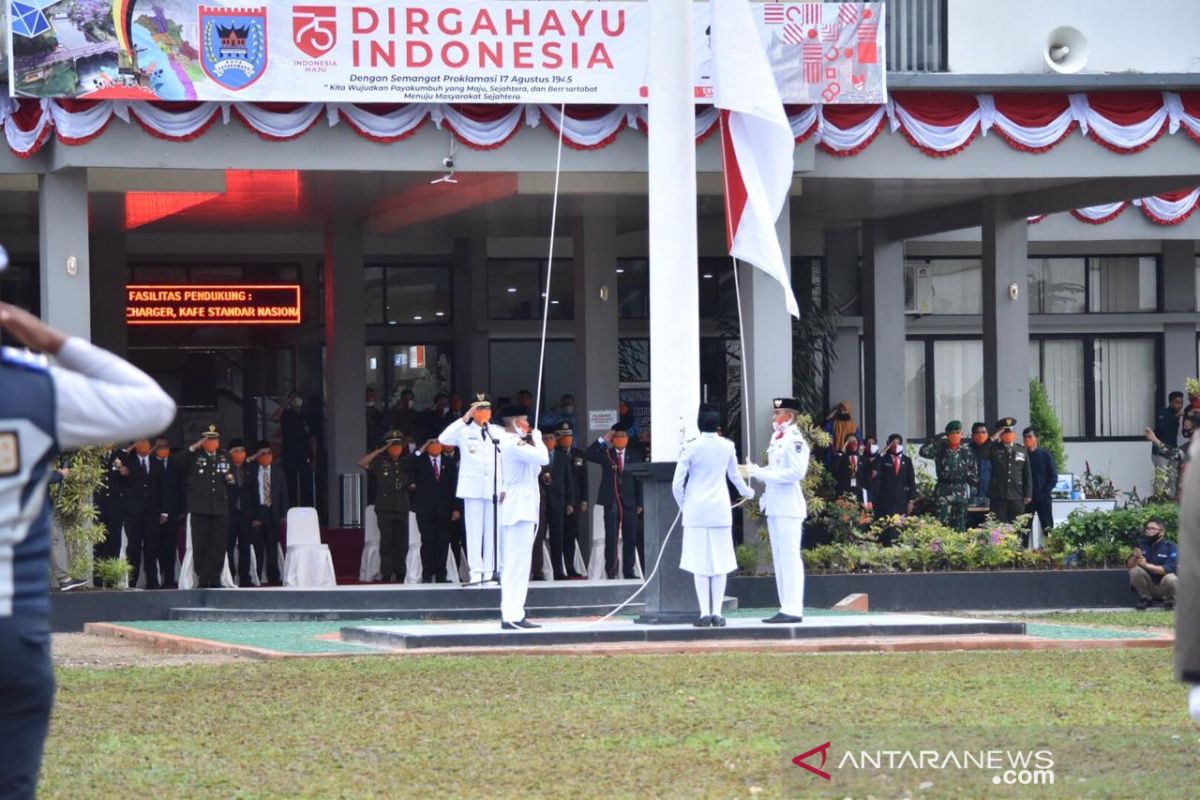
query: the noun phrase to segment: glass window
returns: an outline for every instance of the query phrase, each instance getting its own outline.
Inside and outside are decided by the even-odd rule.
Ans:
[[[448,266],[393,266],[386,269],[387,321],[391,324],[437,324],[450,322],[452,307],[451,273]]]
[[[618,259],[616,271],[617,279],[618,315],[620,319],[646,319],[649,315],[649,274],[648,259],[640,258]]]
[[[493,319],[541,319],[546,275],[546,261],[537,259],[488,259],[488,299],[489,317]],[[551,284],[548,319],[574,319],[573,260],[556,258]]]
[[[365,271],[364,286],[365,310],[365,324],[372,325],[384,324],[386,320],[385,313],[385,297],[384,270],[380,267],[367,267]]]
[[[1089,283],[1088,310],[1092,312],[1132,312],[1157,310],[1157,259],[1153,257],[1119,256],[1090,258],[1088,263]]]
[[[983,346],[980,340],[939,340],[933,342],[934,362],[934,424],[939,432],[948,421],[958,419],[966,425],[983,418],[984,408],[983,373]]]
[[[925,314],[982,314],[981,275],[981,263],[979,259],[911,259],[906,259],[904,272],[905,284],[906,306]]]
[[[1064,437],[1082,437],[1086,436],[1085,427],[1084,342],[1080,339],[1050,339],[1030,341],[1030,377],[1040,380],[1046,388],[1051,404],[1060,422]]]
[[[906,342],[905,350],[906,382],[906,421],[907,437],[913,439],[924,439],[926,435],[926,388],[925,365],[925,342],[921,340],[911,340]],[[886,437],[891,432],[877,432],[880,438]]]
[[[431,408],[435,394],[450,391],[452,376],[452,347],[446,344],[400,344],[396,345],[368,345],[366,349],[366,386],[375,388],[380,408],[392,408],[398,403],[401,392],[411,389],[414,393],[416,409]]]
[[[1155,414],[1156,374],[1156,361],[1154,340],[1149,338],[1096,338],[1093,343],[1093,366],[1096,436],[1105,437],[1138,436]]]
[[[820,257],[804,256],[797,256],[792,258],[792,286],[799,304],[802,310],[812,308],[820,309],[825,306],[824,289],[824,259]]]
[[[1081,313],[1085,311],[1086,260],[1082,258],[1032,258],[1028,260],[1029,272],[1029,312],[1035,314]]]
[[[618,354],[619,382],[625,383],[638,382],[645,382],[650,380],[650,354],[649,339],[641,338],[623,338],[618,340]]]
[[[733,316],[737,314],[737,309],[732,260],[726,257],[700,258],[698,266],[700,274],[699,287],[699,315],[703,318],[713,318]],[[742,279],[748,274],[746,270],[754,268],[748,264],[742,264]]]

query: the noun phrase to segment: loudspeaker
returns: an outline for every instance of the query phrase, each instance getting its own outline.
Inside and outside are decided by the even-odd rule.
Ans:
[[[1076,28],[1069,26],[1061,26],[1051,30],[1044,43],[1043,54],[1045,62],[1050,69],[1061,74],[1070,74],[1077,73],[1085,67],[1088,59],[1089,49],[1087,38]]]

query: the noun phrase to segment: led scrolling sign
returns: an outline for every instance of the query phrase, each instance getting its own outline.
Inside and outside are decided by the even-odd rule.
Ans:
[[[186,325],[199,326],[222,325],[298,325],[302,322],[301,291],[300,285],[127,285],[126,290],[126,321],[128,325]]]

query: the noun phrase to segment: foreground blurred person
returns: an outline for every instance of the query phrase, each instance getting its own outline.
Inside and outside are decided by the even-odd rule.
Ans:
[[[78,338],[69,338],[22,310],[0,302],[0,328],[27,347],[56,357],[58,366],[50,367],[43,357],[7,348],[0,355],[0,622],[0,784],[0,798],[33,798],[54,694],[50,649],[48,579],[50,539],[50,514],[45,486],[57,451],[110,442],[136,440],[164,429],[172,422],[176,406],[151,378],[121,359]]]
[[[1175,644],[1175,664],[1177,678],[1190,686],[1189,699],[1189,711],[1194,722],[1200,725],[1200,468],[1185,471],[1181,480],[1182,501],[1178,538],[1176,635]],[[1193,454],[1200,445],[1192,443]]]
[[[726,623],[720,614],[728,573],[737,570],[732,531],[732,516],[727,481],[732,483],[743,498],[752,499],[755,493],[746,484],[739,473],[734,443],[718,435],[719,415],[714,411],[702,408],[698,417],[699,438],[687,443],[676,467],[672,490],[682,514],[683,538],[680,569],[693,573],[700,614],[696,627],[723,627]]]

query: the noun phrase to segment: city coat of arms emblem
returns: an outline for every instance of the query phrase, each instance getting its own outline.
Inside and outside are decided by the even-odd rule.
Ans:
[[[200,6],[198,10],[201,45],[200,61],[204,73],[217,84],[232,91],[238,91],[252,84],[264,74],[267,64],[267,8],[229,8]]]

